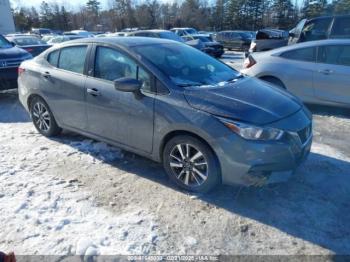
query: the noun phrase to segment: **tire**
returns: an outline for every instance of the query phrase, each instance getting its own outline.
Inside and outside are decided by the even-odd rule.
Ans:
[[[260,79],[264,81],[268,82],[278,87],[278,88],[285,89],[286,89],[286,88],[282,81],[277,78],[273,77],[272,77],[266,76],[268,77],[261,77]]]
[[[43,135],[47,137],[52,137],[58,135],[62,130],[57,124],[57,123],[49,107],[45,101],[42,98],[38,97],[34,97],[30,104],[30,114],[34,125],[38,132]]]
[[[180,187],[188,191],[203,193],[209,192],[211,190],[221,182],[221,174],[219,165],[215,154],[205,143],[194,137],[187,135],[183,135],[172,138],[166,145],[163,151],[163,165],[166,172],[171,180]]]

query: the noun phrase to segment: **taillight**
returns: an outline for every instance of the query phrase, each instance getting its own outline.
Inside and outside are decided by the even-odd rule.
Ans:
[[[253,66],[257,63],[250,54],[245,60],[244,63],[243,67],[246,69],[247,69]]]
[[[25,69],[20,67],[18,69],[18,75],[20,75],[25,72]]]

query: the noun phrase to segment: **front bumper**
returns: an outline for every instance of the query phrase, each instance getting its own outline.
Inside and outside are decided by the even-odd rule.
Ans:
[[[10,89],[17,88],[17,87],[18,67],[12,67],[8,68],[0,68],[0,90],[6,90]]]
[[[251,141],[243,139],[234,134],[224,137],[219,138],[215,141],[217,146],[216,151],[221,167],[223,184],[236,185],[243,185],[247,186],[281,182],[286,181],[294,173],[297,168],[308,156],[310,152],[313,138],[312,131],[308,131],[307,138],[305,135],[300,139],[297,132],[287,132],[281,141]],[[311,128],[311,120],[307,121],[305,116],[305,120],[295,131],[303,130],[307,127]],[[290,118],[291,122],[298,115]],[[301,110],[297,115],[303,114]],[[282,122],[286,122],[285,118]]]

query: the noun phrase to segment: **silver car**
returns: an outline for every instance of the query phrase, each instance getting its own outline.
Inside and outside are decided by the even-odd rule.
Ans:
[[[341,40],[326,40],[303,43],[281,48],[266,52],[252,54],[246,59],[242,73],[247,75],[254,76],[274,84],[289,91],[300,98],[305,102],[309,103],[329,105],[345,107],[350,107],[350,40],[343,39]]]
[[[288,177],[309,154],[312,141],[312,120],[309,112],[297,98],[262,81],[249,77],[244,77],[236,71],[223,63],[187,45],[173,41],[155,38],[131,37],[112,38],[93,38],[71,41],[50,49],[33,60],[21,64],[19,72],[19,97],[21,102],[31,115],[34,125],[40,133],[46,136],[58,135],[62,128],[74,131],[97,140],[103,141],[163,163],[165,170],[173,181],[184,189],[200,192],[208,191],[219,183],[251,185],[267,181],[271,182]]]

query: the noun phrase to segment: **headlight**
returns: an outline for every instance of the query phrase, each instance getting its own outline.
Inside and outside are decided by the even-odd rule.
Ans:
[[[284,133],[284,131],[278,129],[272,128],[268,128],[254,126],[241,123],[221,118],[218,119],[227,127],[232,131],[234,132],[243,138],[249,140],[259,140],[266,141],[277,140],[281,139]]]

